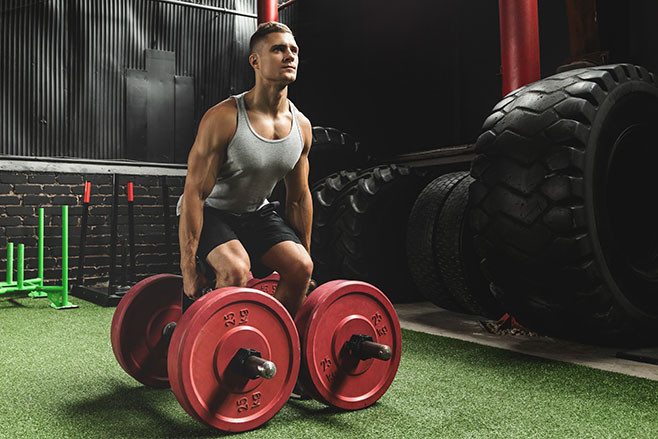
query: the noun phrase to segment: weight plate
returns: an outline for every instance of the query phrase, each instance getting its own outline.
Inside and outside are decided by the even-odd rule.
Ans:
[[[128,374],[144,385],[159,388],[165,388],[169,386],[167,366],[167,341],[162,339],[162,330],[167,323],[179,321],[181,314],[181,298],[182,276],[170,274],[159,274],[145,279],[134,285],[121,299],[113,316],[111,328],[111,342],[113,351],[118,362]]]
[[[299,339],[294,322],[283,306],[271,296],[258,290],[238,287],[228,287],[215,290],[199,299],[184,313],[172,338],[169,350],[168,368],[172,389],[182,407],[191,415],[204,424],[226,431],[237,432],[254,429],[266,422],[278,412],[289,398],[298,376],[300,364],[300,350]],[[278,373],[270,380],[259,378],[251,380],[241,375],[228,365],[240,348],[255,349],[261,353],[262,358],[274,362]]]
[[[313,397],[329,405],[347,410],[356,410],[370,406],[384,394],[394,379],[401,357],[401,330],[397,315],[389,299],[377,288],[364,282],[337,280],[319,286],[308,297],[298,313],[296,320],[302,347],[302,386]],[[343,347],[353,334],[371,336],[374,342],[387,345],[392,349],[392,357],[388,362],[375,359],[359,360],[351,357]]]
[[[260,279],[252,277],[248,280],[247,284],[247,288],[253,288],[264,292],[271,295],[274,295],[280,280],[280,275],[276,272],[274,272],[267,277]]]

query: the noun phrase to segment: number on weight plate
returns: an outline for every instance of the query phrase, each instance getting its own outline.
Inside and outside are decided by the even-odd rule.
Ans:
[[[236,324],[235,318],[235,314],[231,312],[223,316],[225,317],[224,318],[225,324],[226,327],[231,326]]]
[[[243,411],[248,410],[249,407],[248,400],[247,398],[241,398],[236,401],[237,408],[237,412],[240,413]]]
[[[324,359],[320,361],[320,365],[322,368],[323,372],[326,372],[332,365],[332,361],[328,358],[324,358]]]
[[[371,317],[372,323],[373,321],[374,326],[376,326],[381,322],[382,318],[381,314],[378,312],[377,312]]]

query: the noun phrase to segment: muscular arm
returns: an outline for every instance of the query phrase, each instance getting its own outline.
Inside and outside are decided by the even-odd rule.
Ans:
[[[310,122],[302,114],[299,121],[304,140],[304,145],[302,153],[297,163],[293,169],[284,179],[286,187],[286,215],[290,224],[298,234],[301,240],[303,245],[310,254],[311,236],[313,212],[313,208],[312,199],[308,183],[309,168],[308,155],[312,141],[312,128]]]
[[[193,299],[196,294],[203,286],[203,282],[196,270],[195,257],[203,224],[203,203],[210,193],[215,183],[220,165],[223,163],[227,146],[236,131],[236,115],[235,104],[227,100],[210,109],[201,120],[196,139],[188,157],[188,168],[181,205],[179,228],[179,241],[181,253],[180,267],[183,277],[184,292]]]

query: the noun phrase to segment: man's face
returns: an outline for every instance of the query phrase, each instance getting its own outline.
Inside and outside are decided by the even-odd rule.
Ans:
[[[255,54],[250,55],[250,60],[257,72],[265,79],[276,82],[282,82],[286,85],[295,81],[297,72],[298,62],[298,55],[299,49],[292,34],[283,32],[275,32],[267,35],[263,41],[255,48]]]

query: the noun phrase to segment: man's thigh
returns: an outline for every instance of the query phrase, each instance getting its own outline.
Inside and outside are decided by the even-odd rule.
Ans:
[[[268,267],[276,271],[283,276],[286,274],[296,270],[301,266],[309,266],[311,263],[311,259],[306,250],[301,244],[291,241],[283,241],[275,245],[266,252],[261,259],[262,263]]]
[[[255,277],[260,278],[267,276],[274,270],[280,273],[280,267],[277,263],[278,259],[288,260],[290,255],[294,256],[300,250],[305,251],[293,229],[272,209],[265,213],[256,214],[235,230],[251,259],[251,269]]]
[[[230,272],[248,271],[250,267],[250,260],[247,252],[239,240],[235,239],[216,246],[205,258],[206,263],[211,267],[218,278],[221,278],[223,274]]]

